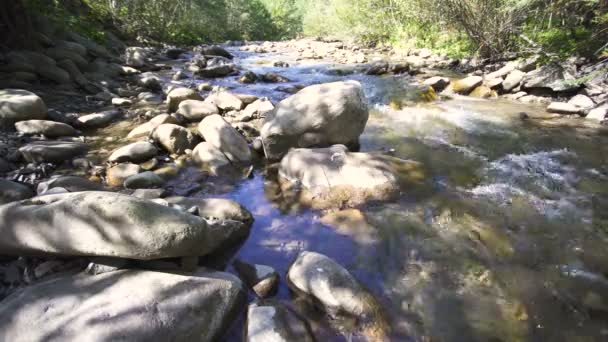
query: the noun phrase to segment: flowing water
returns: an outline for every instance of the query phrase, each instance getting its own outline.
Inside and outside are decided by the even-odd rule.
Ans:
[[[274,266],[282,277],[278,298],[288,300],[292,297],[283,278],[290,264],[301,250],[312,250],[328,255],[344,266],[376,296],[385,308],[391,323],[391,341],[608,341],[608,156],[608,130],[583,119],[562,118],[546,114],[543,108],[498,100],[482,100],[460,97],[432,102],[420,101],[420,87],[412,76],[368,76],[358,73],[336,77],[336,66],[326,61],[298,62],[290,53],[256,54],[234,50],[240,65],[257,73],[273,71],[291,79],[293,83],[241,85],[232,76],[211,83],[229,87],[235,92],[255,94],[279,101],[289,95],[275,88],[294,84],[307,85],[343,79],[358,79],[363,85],[370,104],[370,118],[361,140],[361,151],[385,151],[397,157],[422,162],[426,181],[403,188],[398,200],[388,203],[372,203],[362,208],[326,213],[302,208],[281,196],[269,170],[260,165],[251,178],[235,182],[203,177],[194,169],[186,169],[170,184],[193,197],[222,197],[234,199],[249,209],[256,217],[251,233],[235,256],[250,262]],[[318,313],[307,314],[321,341],[363,341],[361,334],[342,322],[332,322]],[[242,321],[236,322],[228,340],[241,341]],[[274,68],[271,63],[279,60],[291,63],[290,68]]]

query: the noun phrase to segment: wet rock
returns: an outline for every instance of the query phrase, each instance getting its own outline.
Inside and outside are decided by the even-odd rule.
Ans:
[[[568,103],[557,102],[553,102],[547,107],[547,111],[551,113],[563,114],[570,115],[580,114],[582,110],[578,107],[572,104]]]
[[[239,78],[239,82],[241,83],[248,84],[254,83],[256,82],[258,78],[256,74],[254,72],[248,71],[247,71]]]
[[[259,302],[250,304],[247,313],[247,319],[245,341],[250,342],[289,342],[294,341],[311,342],[315,340],[307,323],[284,305],[277,301],[266,300]]]
[[[265,298],[273,295],[277,290],[279,279],[278,273],[270,266],[254,264],[250,264],[237,259],[233,264],[239,275],[244,281],[255,293],[259,298]]]
[[[296,184],[302,188],[303,192],[300,197],[303,202],[310,201],[313,207],[322,208],[337,205],[357,205],[370,200],[386,200],[391,198],[399,192],[399,185],[398,178],[389,158],[384,156],[367,153],[352,153],[343,145],[335,145],[328,148],[304,149],[292,149],[281,161],[279,169],[279,175],[284,182],[285,187],[289,187]]]
[[[365,72],[368,75],[382,75],[388,73],[389,65],[387,62],[381,61],[383,62],[376,62],[371,64]]]
[[[214,87],[210,84],[208,83],[202,83],[198,85],[197,88],[200,91],[211,91],[213,88]]]
[[[215,114],[219,114],[219,110],[216,105],[208,102],[196,100],[186,100],[180,103],[177,113],[185,117],[189,121],[193,122],[195,121],[199,121],[208,116]]]
[[[582,109],[590,109],[594,107],[595,107],[595,103],[588,97],[580,94],[573,97],[573,98],[568,101],[568,103]]]
[[[344,267],[325,255],[308,251],[302,251],[295,262],[290,266],[287,276],[287,280],[291,289],[299,293],[312,297],[324,310],[333,315],[344,314],[357,319],[363,326],[367,325],[366,330],[382,336],[382,331],[386,323],[381,315],[381,310],[379,304]]]
[[[543,66],[533,71],[527,73],[522,80],[522,85],[524,89],[547,89],[556,92],[566,92],[578,90],[579,86],[575,81],[576,77],[574,76],[575,72],[572,68],[567,66],[565,67],[556,63],[552,63]]]
[[[157,155],[158,151],[156,147],[152,144],[148,142],[137,142],[122,147],[113,152],[108,159],[108,161],[118,163],[127,162],[136,163],[140,163],[148,160]]]
[[[505,92],[509,92],[516,88],[518,86],[519,86],[525,75],[525,73],[519,70],[512,70],[507,76],[502,84],[503,85],[503,89]]]
[[[107,126],[115,120],[122,116],[122,112],[119,110],[108,110],[97,113],[80,116],[77,120],[80,127],[87,129],[99,128]]]
[[[46,194],[51,190],[57,188],[62,188],[69,192],[92,191],[102,191],[104,187],[100,184],[85,178],[77,176],[61,176],[44,182],[39,183],[37,189],[38,195]]]
[[[482,85],[474,89],[469,95],[469,96],[473,97],[482,98],[486,98],[495,97],[496,93],[490,88]]]
[[[177,120],[172,116],[168,114],[163,114],[156,116],[149,121],[133,129],[127,136],[127,138],[132,140],[140,138],[149,136],[150,133],[157,127],[163,124],[176,124]]]
[[[167,101],[169,114],[177,111],[180,103],[186,100],[203,100],[200,94],[196,91],[192,89],[186,88],[178,88],[171,90],[167,96]]]
[[[141,74],[139,78],[139,84],[145,88],[150,90],[153,91],[158,91],[162,90],[162,86],[160,77],[159,76],[155,74],[150,72],[146,72],[146,73]]]
[[[286,83],[291,81],[287,78],[278,74],[271,72],[261,75],[261,80],[262,82],[271,83]]]
[[[206,56],[220,56],[225,58],[232,59],[233,55],[231,54],[225,49],[219,46],[215,45],[213,46],[202,46],[195,48],[195,52],[199,53]]]
[[[35,195],[34,191],[27,186],[19,183],[6,180],[0,178],[0,204],[4,204],[9,203],[14,201],[18,201],[30,198]]]
[[[282,101],[277,105],[272,119],[266,122],[261,131],[266,157],[271,160],[278,160],[292,147],[327,146],[334,144],[347,144],[354,145],[358,144],[359,135],[363,132],[369,115],[365,96],[359,82],[353,81],[346,81],[310,86]]]
[[[25,90],[15,89],[2,89],[0,92],[0,123],[9,124],[19,121],[41,119],[45,119],[47,115],[47,107],[41,98],[35,94]]]
[[[202,218],[148,201],[125,195],[109,192],[79,192],[56,195],[41,196],[31,200],[11,203],[0,207],[0,232],[3,237],[0,243],[4,255],[106,256],[145,260],[186,256],[202,256],[224,247],[226,242],[248,234],[248,228],[238,221],[225,221],[221,227],[209,226]],[[69,239],[59,238],[68,236]]]
[[[445,77],[435,76],[430,78],[429,78],[424,81],[423,84],[424,85],[432,87],[433,89],[439,92],[446,88],[450,83],[450,82],[449,78]]]
[[[180,70],[175,73],[172,78],[173,80],[178,81],[184,79],[188,77],[186,73]]]
[[[160,187],[165,183],[164,179],[159,176],[155,173],[151,171],[147,171],[137,174],[133,175],[127,178],[124,182],[124,187],[128,189],[140,189]]]
[[[249,228],[252,224],[254,219],[251,213],[245,208],[238,203],[230,199],[212,198],[195,198],[176,196],[172,196],[164,199],[170,204],[174,204],[182,206],[186,208],[196,207],[198,210],[198,216],[209,219],[230,220],[238,221],[243,223]]]
[[[459,80],[452,82],[448,88],[454,92],[459,94],[468,95],[472,91],[483,83],[483,78],[479,76],[469,76],[469,77]]]
[[[233,163],[240,165],[250,165],[252,161],[252,158],[250,150],[246,140],[227,122],[220,115],[211,115],[202,120],[198,127],[199,131],[205,140],[214,147],[218,149]]]
[[[217,148],[207,142],[200,142],[195,148],[192,153],[192,158],[195,163],[211,173],[212,175],[217,176],[223,174],[233,167],[227,157]]]
[[[137,98],[140,103],[147,104],[153,104],[160,105],[163,101],[162,96],[158,94],[156,94],[149,92],[143,92],[139,94],[138,93]]]
[[[57,163],[61,163],[68,161],[77,156],[83,155],[88,149],[86,145],[78,142],[56,141],[36,141],[19,148],[19,152],[26,161],[36,163],[44,162]]]
[[[19,132],[24,134],[37,135],[44,135],[51,138],[65,136],[72,136],[77,134],[76,130],[71,126],[67,124],[52,121],[42,120],[28,120],[26,121],[22,121],[15,123],[15,129]]]
[[[220,110],[225,111],[240,110],[244,107],[244,103],[240,98],[235,95],[228,92],[217,92],[219,93],[214,93],[208,96],[205,100],[206,103],[212,104],[219,108]]]
[[[221,64],[223,65],[209,66],[205,67],[207,68],[197,70],[192,73],[199,78],[215,78],[224,77],[229,75],[236,71],[236,67],[232,64]]]
[[[98,341],[120,340],[131,341],[192,341],[195,336],[197,341],[218,341],[243,307],[245,299],[242,283],[231,274],[201,270],[189,275],[138,270],[121,270],[94,276],[62,278],[32,286],[7,298],[0,309],[0,340],[11,341],[21,340],[36,341],[48,340],[75,341],[81,340]]]
[[[186,128],[173,124],[163,124],[156,127],[151,136],[166,150],[171,154],[184,154],[187,149],[192,150],[198,142],[198,140],[196,136]]]
[[[128,163],[124,163],[113,166],[106,171],[106,177],[108,185],[112,187],[116,187],[123,186],[125,180],[131,176],[135,175],[143,171],[140,166],[135,164]]]

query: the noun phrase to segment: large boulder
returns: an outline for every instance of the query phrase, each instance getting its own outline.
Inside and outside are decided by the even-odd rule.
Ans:
[[[222,225],[211,225],[204,219],[185,212],[148,201],[117,193],[92,191],[42,196],[34,199],[11,203],[0,207],[0,250],[6,255],[106,256],[145,260],[163,258],[205,255],[225,246],[227,242],[245,236],[248,232],[248,227],[237,221],[227,221]]]
[[[555,92],[570,92],[575,91],[581,86],[574,80],[576,80],[574,67],[560,65],[556,63],[551,63],[543,66],[533,71],[529,72],[523,77],[522,83],[523,89],[540,89],[549,90]]]
[[[184,117],[189,121],[199,121],[208,116],[215,114],[219,114],[219,109],[215,104],[197,100],[185,100],[179,104],[178,113]]]
[[[357,319],[368,335],[379,337],[384,334],[387,325],[381,307],[374,297],[342,266],[327,256],[315,252],[303,251],[298,256],[295,262],[291,265],[287,274],[287,280],[289,287],[297,293],[310,297],[326,311],[332,315],[345,315]]]
[[[224,273],[200,270],[193,274],[180,274],[138,270],[121,270],[94,276],[79,276],[59,278],[32,286],[5,299],[0,309],[0,340],[9,341],[191,341],[211,342],[219,340],[244,306],[245,294],[242,283],[234,276]]]
[[[307,322],[280,302],[271,300],[267,300],[250,304],[247,311],[247,319],[245,337],[245,342],[290,342],[294,341],[307,342],[311,342],[315,341]]]
[[[126,138],[133,140],[149,136],[154,129],[160,125],[165,124],[176,124],[177,120],[172,116],[168,114],[163,114],[156,116],[149,121],[145,123],[138,126],[129,132]]]
[[[254,219],[251,213],[237,202],[229,199],[215,198],[195,198],[175,196],[165,198],[166,201],[171,204],[176,204],[186,208],[197,207],[199,216],[203,218],[225,220],[232,220],[242,222],[248,226],[252,224]]]
[[[41,98],[35,94],[25,90],[15,89],[2,89],[0,92],[0,124],[10,124],[18,121],[40,119],[45,119],[47,115],[47,107]]]
[[[168,112],[172,113],[177,111],[181,102],[187,100],[203,100],[202,96],[195,90],[187,88],[177,88],[170,91],[167,96]]]
[[[187,149],[193,149],[196,145],[198,141],[197,137],[186,128],[173,124],[162,124],[155,128],[152,134],[152,137],[171,154],[184,154]]]
[[[246,140],[243,136],[220,116],[218,114],[209,116],[202,120],[198,127],[199,131],[206,141],[214,147],[218,149],[233,163],[240,165],[250,165],[252,161],[252,155]]]
[[[386,200],[394,197],[399,191],[399,180],[390,158],[386,156],[367,153],[352,153],[343,145],[335,145],[329,148],[307,149],[293,149],[282,159],[279,169],[279,176],[284,188],[301,187],[302,194],[298,197],[303,201],[320,208],[331,207],[338,204],[358,205],[370,200]]]
[[[45,120],[28,120],[26,121],[22,121],[15,123],[15,129],[19,132],[24,134],[37,135],[44,135],[51,138],[65,136],[72,136],[77,134],[76,130],[71,126],[67,124],[63,123]]]
[[[29,187],[20,183],[14,182],[8,180],[0,179],[0,204],[4,204],[25,199],[33,197],[35,194],[33,190]]]
[[[124,146],[114,151],[110,156],[108,160],[112,162],[120,163],[125,162],[140,163],[148,160],[157,155],[158,151],[156,147],[152,144],[148,142],[136,142],[131,144]]]
[[[275,108],[274,115],[262,128],[261,133],[264,149],[267,158],[273,160],[280,159],[292,147],[328,146],[334,144],[358,145],[359,135],[363,132],[369,116],[366,100],[360,83],[356,81],[346,81],[310,86],[280,102]]]
[[[29,162],[40,163],[40,162],[61,163],[70,160],[75,157],[86,153],[88,149],[86,145],[80,142],[58,141],[34,141],[18,149],[25,160]]]

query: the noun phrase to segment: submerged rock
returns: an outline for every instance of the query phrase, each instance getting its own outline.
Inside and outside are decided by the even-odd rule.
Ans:
[[[240,222],[227,220],[223,226],[210,225],[202,218],[149,201],[117,193],[92,191],[43,196],[28,200],[7,204],[0,207],[0,234],[4,237],[0,242],[0,248],[5,255],[49,255],[72,256],[106,256],[146,260],[175,257],[205,255],[225,246],[226,242],[248,234],[248,228]]]
[[[35,94],[26,90],[16,89],[2,89],[0,92],[0,123],[9,124],[20,121],[27,120],[36,120],[45,119],[47,115],[47,107],[41,98]]]
[[[384,336],[388,327],[379,304],[373,296],[365,290],[355,278],[342,266],[327,256],[317,253],[303,250],[298,256],[294,263],[290,266],[287,276],[288,285],[296,292],[311,297],[326,311],[332,315],[346,315],[356,319],[366,332],[368,336],[380,337]]]
[[[113,341],[117,340],[132,341],[218,341],[243,307],[245,298],[242,282],[230,274],[200,270],[193,274],[179,274],[137,270],[121,270],[94,276],[79,276],[60,278],[29,287],[5,299],[0,310],[0,340],[9,341],[25,340],[30,341]]]
[[[265,154],[268,159],[277,160],[287,153],[290,148],[297,147],[328,146],[334,144],[346,144],[357,145],[360,134],[363,132],[369,116],[366,100],[360,83],[355,81],[346,81],[310,86],[280,102],[276,107],[274,115],[263,127],[261,131]]]
[[[250,304],[247,311],[247,320],[245,337],[245,341],[250,342],[290,342],[294,341],[303,342],[311,342],[315,341],[307,322],[293,312],[284,305],[277,301],[269,300],[259,302]]]

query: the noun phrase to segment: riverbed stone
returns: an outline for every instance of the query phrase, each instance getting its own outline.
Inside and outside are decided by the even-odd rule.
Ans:
[[[196,48],[195,51],[203,55],[208,56],[220,56],[225,58],[232,59],[233,55],[225,49],[221,47],[216,45],[211,45],[213,46],[201,46]]]
[[[558,102],[553,102],[547,107],[547,111],[551,113],[570,115],[580,114],[582,110],[578,107],[570,103]]]
[[[151,72],[147,72],[142,74],[139,76],[139,84],[145,88],[150,90],[153,91],[158,91],[162,90],[162,85],[160,77],[156,74]]]
[[[4,255],[106,256],[144,260],[188,256],[203,256],[225,246],[226,241],[246,235],[249,228],[237,221],[223,221],[221,226],[211,226],[202,218],[149,201],[117,193],[88,191],[55,195],[40,196],[30,200],[10,203],[0,207],[0,232],[3,238],[0,242],[0,247]]]
[[[198,100],[202,101],[203,99],[201,95],[195,90],[187,88],[177,88],[170,91],[167,96],[167,102],[169,114],[177,111],[181,102],[187,100]]]
[[[580,86],[575,81],[575,71],[573,67],[565,66],[555,63],[547,64],[526,74],[521,82],[524,89],[544,89],[556,92],[568,92],[577,90]]]
[[[112,187],[116,187],[123,186],[125,180],[130,177],[139,173],[142,172],[142,168],[138,165],[130,163],[122,163],[109,168],[106,172],[106,178],[108,185]]]
[[[163,178],[151,171],[147,171],[140,173],[136,174],[129,177],[124,181],[124,187],[128,189],[139,189],[154,188],[162,186],[165,182]]]
[[[568,103],[582,109],[590,109],[596,106],[592,99],[585,95],[580,94],[575,96],[568,101]]]
[[[147,59],[150,53],[150,50],[142,47],[128,47],[125,52],[125,61],[126,65],[137,68],[142,67],[146,64]]]
[[[470,76],[463,79],[451,82],[450,86],[447,88],[454,92],[460,94],[467,95],[472,92],[475,88],[479,87],[483,82],[483,78],[479,76]]]
[[[258,297],[262,298],[266,298],[273,295],[277,291],[279,280],[279,274],[271,267],[266,265],[252,264],[237,259],[233,264],[239,275],[244,281],[247,286],[251,288]]]
[[[167,273],[141,270],[123,270],[92,276],[71,276],[52,280],[32,286],[5,299],[0,310],[0,341],[46,341],[50,340],[65,341],[176,341],[197,341],[210,342],[220,340],[232,322],[244,307],[245,295],[242,282],[230,274],[201,269],[192,274]]]
[[[158,154],[157,148],[152,144],[148,142],[136,142],[131,144],[124,146],[116,150],[112,153],[108,159],[109,162],[121,163],[123,162],[140,163],[148,160],[154,157]]]
[[[35,94],[26,90],[18,89],[0,89],[0,123],[10,124],[15,122],[27,120],[45,119],[47,115],[47,107],[41,98]]]
[[[211,115],[202,120],[198,127],[199,131],[206,141],[214,147],[218,149],[233,163],[239,165],[250,165],[252,162],[252,157],[250,149],[244,137],[219,115]]]
[[[23,184],[7,180],[0,179],[0,204],[4,204],[29,198],[33,197],[35,194],[33,190],[29,187]]]
[[[283,304],[277,301],[271,300],[266,300],[250,304],[247,311],[246,331],[245,342],[290,342],[294,341],[309,342],[315,341],[307,322],[300,317]]]
[[[435,90],[439,92],[440,91],[444,90],[450,83],[450,79],[446,77],[436,76],[428,78],[424,82],[423,80],[423,85],[431,86]]]
[[[85,154],[88,148],[85,144],[79,142],[59,141],[36,141],[27,144],[19,149],[20,153],[26,161],[36,163],[44,162],[57,163],[61,163],[72,159],[77,156]]]
[[[15,129],[19,132],[24,134],[37,135],[44,135],[50,138],[65,136],[72,136],[77,134],[76,130],[72,126],[63,123],[45,120],[26,120],[26,121],[15,122]]]
[[[197,100],[185,100],[179,104],[179,107],[177,113],[183,116],[189,121],[193,122],[202,120],[206,117],[215,114],[219,114],[219,109],[215,104],[203,101]]]
[[[518,86],[519,86],[525,75],[525,73],[519,70],[513,70],[507,75],[505,79],[502,83],[503,90],[506,92],[510,92]]]
[[[226,156],[222,152],[222,151],[207,142],[200,142],[195,148],[192,153],[192,160],[198,165],[210,172],[211,175],[215,176],[219,176],[232,169],[232,165]]]
[[[358,140],[366,125],[369,115],[367,103],[360,83],[356,81],[345,81],[309,86],[279,103],[274,110],[272,118],[263,126],[261,133],[266,157],[271,160],[278,160],[287,153],[290,148],[297,147],[327,146],[337,144],[358,145]]]
[[[608,106],[603,106],[590,110],[586,118],[589,119],[599,121],[605,121],[608,115]]]
[[[495,96],[496,96],[496,94],[491,88],[487,86],[482,85],[476,88],[468,95],[472,97],[483,98],[489,98]]]
[[[78,176],[60,176],[43,182],[39,183],[37,187],[37,191],[38,195],[46,194],[51,190],[57,188],[62,188],[69,192],[92,191],[102,191],[104,187],[100,184],[92,181],[86,178]]]
[[[371,325],[365,330],[371,330],[380,335],[386,324],[379,304],[373,296],[363,288],[359,282],[342,266],[332,259],[322,254],[310,251],[302,251],[290,267],[287,274],[287,281],[290,288],[298,293],[311,297],[327,312],[332,315],[344,314],[356,318],[364,325]]]
[[[187,129],[178,125],[172,124],[162,124],[155,128],[151,136],[167,151],[172,154],[184,154],[186,150],[190,149],[191,150],[195,147],[198,141],[197,137]]]
[[[229,75],[235,72],[236,68],[234,64],[221,64],[223,65],[208,66],[202,69],[194,71],[194,75],[201,78],[215,78],[224,77]]]
[[[215,198],[198,198],[175,196],[164,198],[170,204],[176,204],[187,208],[196,207],[198,208],[198,216],[209,219],[232,220],[241,222],[248,226],[252,224],[254,219],[252,214],[245,208],[237,202],[229,199]]]
[[[279,174],[282,184],[285,189],[292,187],[301,188],[302,194],[298,197],[303,201],[309,201],[313,207],[323,208],[330,207],[339,203],[349,205],[358,205],[370,200],[386,200],[395,196],[399,191],[399,180],[390,158],[379,154],[349,152],[345,145],[335,145],[328,148],[304,149],[293,149],[280,161]]]
[[[118,110],[107,110],[100,112],[81,116],[76,120],[80,127],[87,129],[99,128],[107,126],[115,120],[122,116],[122,111]]]
[[[168,114],[162,114],[156,116],[149,121],[134,128],[127,136],[127,138],[133,140],[149,136],[154,129],[160,125],[165,124],[176,124],[177,120],[172,116]]]
[[[228,92],[223,91],[221,92],[214,93],[208,96],[205,100],[206,103],[212,104],[219,108],[220,110],[225,111],[240,110],[244,107],[244,103],[240,98],[235,95]]]
[[[249,117],[252,119],[264,117],[266,116],[266,114],[274,110],[275,106],[273,104],[270,100],[266,98],[261,98],[263,99],[258,99],[254,101],[254,102],[250,104],[242,111],[241,116],[245,117]],[[248,121],[246,120],[239,120],[242,121]]]

